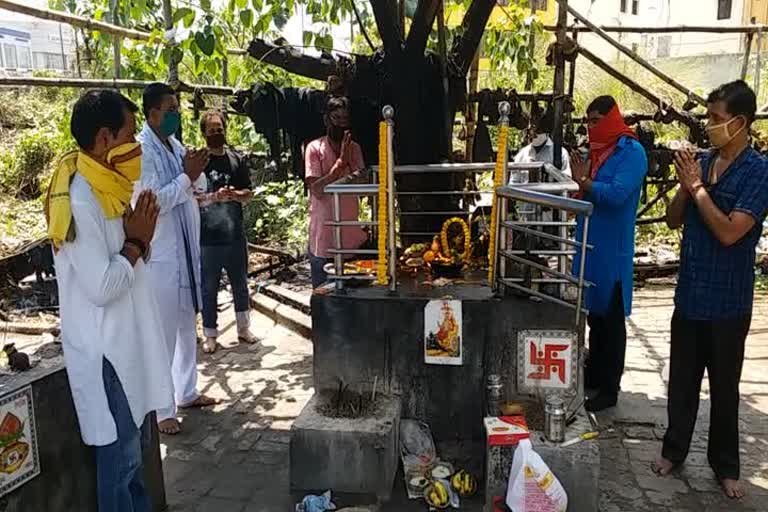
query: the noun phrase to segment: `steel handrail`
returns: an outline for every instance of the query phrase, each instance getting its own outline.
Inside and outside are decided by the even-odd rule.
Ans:
[[[517,201],[521,201],[556,209],[562,210],[579,215],[591,215],[593,210],[593,204],[587,201],[557,196],[521,187],[517,185],[512,186],[505,185],[498,188],[496,192],[498,196]]]

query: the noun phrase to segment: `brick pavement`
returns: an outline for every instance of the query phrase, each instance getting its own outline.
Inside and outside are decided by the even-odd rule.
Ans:
[[[223,400],[220,405],[210,410],[184,412],[183,434],[162,439],[167,491],[171,511],[232,512],[292,512],[294,500],[288,493],[288,446],[290,425],[311,395],[312,343],[286,330],[261,315],[254,314],[254,330],[266,338],[260,347],[239,346],[234,340],[232,313],[223,314],[230,329],[222,338],[225,348],[213,356],[200,355],[201,388]],[[666,418],[666,383],[672,290],[668,287],[651,287],[636,291],[634,313],[628,324],[629,341],[620,404],[614,411],[601,417],[603,423],[613,422],[618,436],[600,440],[602,455],[601,512],[658,511],[665,512],[768,511],[768,460],[763,456],[768,443],[768,296],[761,296],[756,305],[743,374],[741,412],[743,477],[748,485],[749,496],[739,504],[723,499],[706,461],[706,434],[709,402],[706,381],[702,393],[700,416],[689,461],[679,475],[660,479],[651,473],[649,465],[658,452]],[[402,482],[397,480],[395,501],[384,509],[399,512],[427,510],[423,503],[402,501]],[[481,510],[475,502],[462,510]]]

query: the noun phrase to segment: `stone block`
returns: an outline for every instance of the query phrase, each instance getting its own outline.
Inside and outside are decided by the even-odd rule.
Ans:
[[[383,396],[377,400],[376,410],[371,416],[357,419],[343,418],[330,418],[319,413],[316,408],[322,401],[316,393],[306,405],[300,415],[293,423],[290,444],[290,487],[293,492],[320,491],[330,489],[335,493],[374,495],[383,502],[389,500],[399,460],[399,422],[401,411],[400,398]]]
[[[66,372],[61,361],[40,365],[26,372],[0,376],[0,386],[3,395],[28,386],[32,388],[41,474],[7,494],[0,501],[0,512],[96,512],[96,489],[95,458],[92,448],[83,444]],[[149,449],[144,455],[145,481],[155,511],[165,510],[166,500],[157,426],[153,416]]]
[[[541,457],[564,487],[568,496],[568,512],[597,512],[600,498],[599,478],[600,470],[600,448],[597,441],[585,441],[564,448],[545,440],[543,432],[531,431],[531,441],[533,448]],[[493,497],[505,497],[509,474],[514,455],[514,448],[497,452],[492,458],[487,452],[486,477],[486,512],[492,511]],[[572,438],[591,429],[587,417],[580,416],[577,421],[566,430],[566,439]]]

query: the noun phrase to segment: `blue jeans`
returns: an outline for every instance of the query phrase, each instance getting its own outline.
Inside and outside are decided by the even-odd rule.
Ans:
[[[203,325],[207,336],[217,330],[218,301],[217,300],[222,270],[226,271],[232,290],[235,313],[249,312],[249,305],[248,276],[247,272],[248,258],[246,239],[242,239],[226,245],[216,245],[202,246],[201,254],[202,282],[202,298],[203,306],[202,311]]]
[[[329,258],[325,258],[313,255],[311,252],[308,252],[311,274],[312,287],[316,288],[324,284],[328,280],[328,276],[324,269],[323,266],[333,260]]]
[[[112,365],[105,358],[103,366],[103,379],[109,407],[117,427],[117,439],[113,444],[95,447],[96,459],[98,511],[103,512],[152,512],[152,505],[144,483],[144,473],[143,454],[149,443],[150,433],[149,414],[145,419],[140,429],[136,427],[121,383]]]

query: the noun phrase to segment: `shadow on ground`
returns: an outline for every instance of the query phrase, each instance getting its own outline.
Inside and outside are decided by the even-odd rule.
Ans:
[[[162,438],[168,502],[172,511],[239,512],[292,512],[298,497],[289,495],[288,446],[292,422],[312,394],[312,343],[272,324],[270,320],[254,314],[254,331],[266,338],[260,346],[243,346],[222,337],[224,348],[212,357],[199,354],[201,390],[223,400],[216,408],[182,413],[184,431],[180,436]],[[635,310],[628,324],[629,342],[619,407],[600,416],[601,424],[614,426],[614,435],[599,439],[602,454],[600,512],[711,512],[768,510],[768,461],[763,454],[768,450],[768,296],[760,296],[756,303],[742,380],[741,427],[742,475],[750,495],[739,504],[724,498],[706,461],[706,442],[710,399],[705,379],[696,431],[688,460],[681,472],[665,479],[654,476],[649,465],[659,452],[666,422],[666,387],[672,295],[670,288],[646,288],[635,293]],[[450,443],[441,447],[441,454],[481,475],[482,460],[466,458],[468,453],[482,453],[482,445]],[[392,501],[383,507],[384,512],[426,511],[424,502],[406,500],[401,473],[396,478]],[[463,503],[461,511],[481,511],[481,497]],[[350,505],[342,495],[338,505]]]

